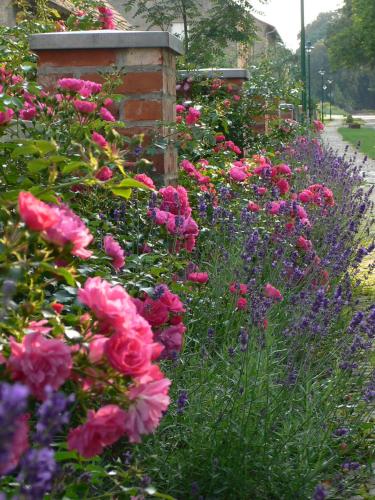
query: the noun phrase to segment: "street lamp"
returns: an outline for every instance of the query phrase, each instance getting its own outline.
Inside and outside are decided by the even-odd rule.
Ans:
[[[314,49],[311,42],[309,40],[306,44],[305,48],[307,55],[307,64],[308,76],[307,74],[308,82],[308,104],[307,108],[308,114],[308,120],[311,121],[312,113],[311,91],[311,55],[312,49]]]
[[[330,118],[330,122],[332,119],[332,90],[333,80],[328,79],[327,82],[329,86],[329,100]]]
[[[322,69],[318,72],[321,76],[321,120],[323,124],[324,122],[324,90],[325,85],[324,84],[324,80],[325,70]]]

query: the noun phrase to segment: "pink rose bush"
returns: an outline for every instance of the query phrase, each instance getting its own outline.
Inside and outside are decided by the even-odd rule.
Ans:
[[[72,245],[71,254],[84,259],[88,259],[93,253],[86,248],[91,242],[93,237],[81,219],[65,205],[48,205],[34,197],[31,193],[21,192],[19,196],[19,212],[22,219],[30,229],[40,232],[43,238],[59,247],[63,247],[68,244]]]
[[[70,376],[72,365],[72,359],[69,347],[63,341],[56,339],[46,339],[43,334],[34,332],[29,334],[24,337],[22,343],[17,343],[12,337],[10,342],[11,348],[11,356],[9,357],[8,364],[13,379],[24,383],[35,397],[40,400],[44,399],[46,386],[49,386],[56,390],[60,388]]]

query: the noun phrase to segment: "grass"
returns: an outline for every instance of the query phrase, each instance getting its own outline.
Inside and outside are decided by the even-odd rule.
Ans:
[[[360,147],[359,148],[362,153],[368,155],[370,158],[375,159],[375,129],[367,128],[355,129],[351,129],[342,127],[338,129],[344,140],[356,146],[360,143]]]

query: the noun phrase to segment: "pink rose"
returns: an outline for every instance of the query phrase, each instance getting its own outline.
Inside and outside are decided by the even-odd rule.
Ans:
[[[100,361],[104,357],[105,353],[105,346],[109,339],[106,337],[102,335],[96,335],[91,338],[91,339],[89,343],[89,354],[88,356],[91,363],[96,363]]]
[[[276,215],[279,214],[281,207],[281,206],[280,202],[272,201],[274,202],[270,202],[267,208],[267,212],[272,215]]]
[[[112,236],[109,235],[104,238],[104,248],[105,252],[108,256],[112,257],[112,265],[117,271],[124,267],[125,263],[125,256],[124,251],[121,247],[115,240]]]
[[[153,189],[155,190],[156,188],[152,179],[145,174],[139,174],[135,175],[134,179],[144,184],[151,189]]]
[[[184,105],[178,104],[176,106],[176,112],[179,113],[183,113],[186,109]]]
[[[108,282],[98,277],[94,278],[88,278],[85,283],[83,288],[78,291],[78,299],[92,310],[98,320],[116,330],[122,330],[127,327],[131,332],[134,327],[134,320],[138,315],[136,308],[130,296],[121,285],[113,286]],[[149,335],[152,340],[152,332],[149,326]]]
[[[312,201],[313,201],[314,195],[310,190],[306,189],[299,193],[298,198],[302,203],[308,203]]]
[[[57,217],[57,222],[53,225],[47,228],[43,233],[44,238],[52,243],[60,246],[64,246],[67,244],[72,244],[71,254],[86,260],[92,255],[92,251],[87,250],[86,248],[92,241],[93,237],[89,230],[80,218],[66,206],[62,204],[59,206],[55,205],[51,207]]]
[[[302,236],[299,236],[296,243],[296,247],[307,252],[308,250],[309,252],[312,248],[312,243],[310,240],[306,239]]]
[[[12,119],[14,115],[14,111],[12,109],[8,108],[7,107],[5,111],[0,111],[0,126],[2,126],[8,124]]]
[[[191,125],[193,125],[199,121],[201,114],[201,112],[195,108],[194,107],[190,107],[188,110],[188,113],[186,117],[186,124]]]
[[[28,330],[35,333],[39,333],[43,335],[47,335],[52,329],[51,327],[45,325],[49,325],[47,320],[41,320],[39,321],[30,321],[27,327]]]
[[[20,118],[23,120],[32,120],[37,114],[37,109],[32,105],[27,102],[26,102],[23,109],[21,110],[20,111]]]
[[[161,354],[160,359],[173,359],[174,355],[180,352],[182,348],[183,343],[183,339],[186,328],[181,322],[176,324],[168,327],[156,333],[155,340],[165,347]]]
[[[181,215],[186,217],[191,215],[191,210],[186,189],[180,185],[176,188],[172,186],[168,186],[159,190],[159,194],[162,196],[163,200],[159,208],[175,215]]]
[[[144,342],[139,336],[132,337],[122,332],[119,332],[112,335],[105,346],[105,351],[108,361],[114,369],[125,375],[134,377],[143,375],[149,371],[151,367],[151,361],[159,356],[163,348],[160,344]]]
[[[116,120],[109,110],[104,107],[103,106],[100,110],[100,117],[104,120],[110,122],[115,122]]]
[[[24,337],[21,344],[11,338],[11,355],[8,361],[8,365],[12,374],[13,379],[21,382],[28,386],[37,399],[43,400],[45,397],[45,388],[49,385],[55,390],[59,389],[65,382],[69,378],[72,366],[72,362],[70,349],[63,341],[55,339],[48,340],[40,333],[30,333]]]
[[[58,86],[63,89],[75,92],[79,92],[83,86],[84,85],[84,81],[79,79],[71,78],[63,78],[58,80]]]
[[[126,429],[125,422],[127,417],[125,412],[116,405],[105,405],[96,412],[91,409],[88,413],[88,417],[86,423],[70,431],[68,437],[68,449],[77,451],[83,458],[91,458],[102,453],[104,447],[111,445],[120,439],[124,434]]]
[[[83,114],[88,114],[92,113],[96,110],[97,106],[97,104],[93,102],[88,101],[84,101],[76,99],[73,101],[73,105],[76,110],[77,111]]]
[[[252,201],[249,201],[247,207],[250,212],[259,212],[261,208],[259,205]]]
[[[244,169],[234,166],[229,170],[229,174],[232,179],[238,182],[242,182],[246,180],[248,176]]]
[[[240,283],[232,283],[229,288],[230,292],[233,293],[239,293],[242,295],[246,295],[248,292],[248,288],[246,284]]]
[[[160,326],[168,321],[169,313],[168,307],[160,300],[154,300],[149,297],[143,302],[143,309],[142,316],[149,322],[151,326],[155,327]]]
[[[287,193],[290,189],[290,187],[288,181],[285,179],[280,179],[276,184],[278,189],[279,189],[281,195],[283,195]]]
[[[100,134],[94,131],[92,134],[92,140],[100,147],[104,149],[105,148],[108,146],[108,143],[104,137]]]
[[[95,177],[99,180],[103,182],[107,181],[113,177],[113,172],[109,167],[105,166],[104,165],[95,175]]]
[[[141,441],[141,434],[151,434],[158,426],[163,414],[167,409],[170,403],[168,392],[171,381],[165,378],[152,381],[132,387],[128,393],[128,397],[131,402],[129,409],[126,413],[125,428],[130,442],[137,443]]]
[[[268,188],[262,187],[258,187],[257,190],[257,194],[260,196],[262,196],[266,194],[268,190],[266,189]]]
[[[237,302],[236,306],[238,310],[245,310],[247,308],[248,302],[246,298],[240,297],[237,301]]]
[[[224,142],[226,138],[224,135],[217,135],[215,138],[215,140],[217,143],[220,142]]]
[[[169,311],[175,313],[181,313],[185,312],[185,308],[184,308],[183,304],[178,296],[170,291],[166,285],[162,285],[164,289],[163,294],[161,295],[159,299],[162,303],[166,305]]]
[[[194,273],[189,273],[187,277],[188,281],[192,281],[192,282],[204,284],[208,282],[209,278],[209,276],[207,272],[192,272]]]
[[[50,206],[41,201],[36,198],[29,192],[20,192],[18,198],[18,207],[21,218],[29,228],[35,231],[42,231],[47,229],[54,225],[58,220],[58,216]]]
[[[283,299],[283,297],[279,290],[274,287],[270,284],[269,283],[265,285],[264,290],[264,295],[268,298],[270,298],[274,300],[278,300],[282,301]]]

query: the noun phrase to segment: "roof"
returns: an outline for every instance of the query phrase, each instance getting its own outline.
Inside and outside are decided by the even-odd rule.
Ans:
[[[281,42],[283,42],[282,38],[279,33],[275,26],[274,26],[270,24],[266,21],[262,19],[260,19],[252,14],[252,16],[259,24],[263,25],[266,30],[266,33],[265,33],[267,36],[272,34],[275,38]]]
[[[130,30],[131,26],[128,22],[113,6],[108,0],[102,0],[102,3],[106,6],[111,9],[114,14],[114,20],[118,29],[125,30]],[[73,4],[72,4],[70,0],[49,0],[49,3],[58,9],[64,11],[68,14],[74,12],[75,8]]]

